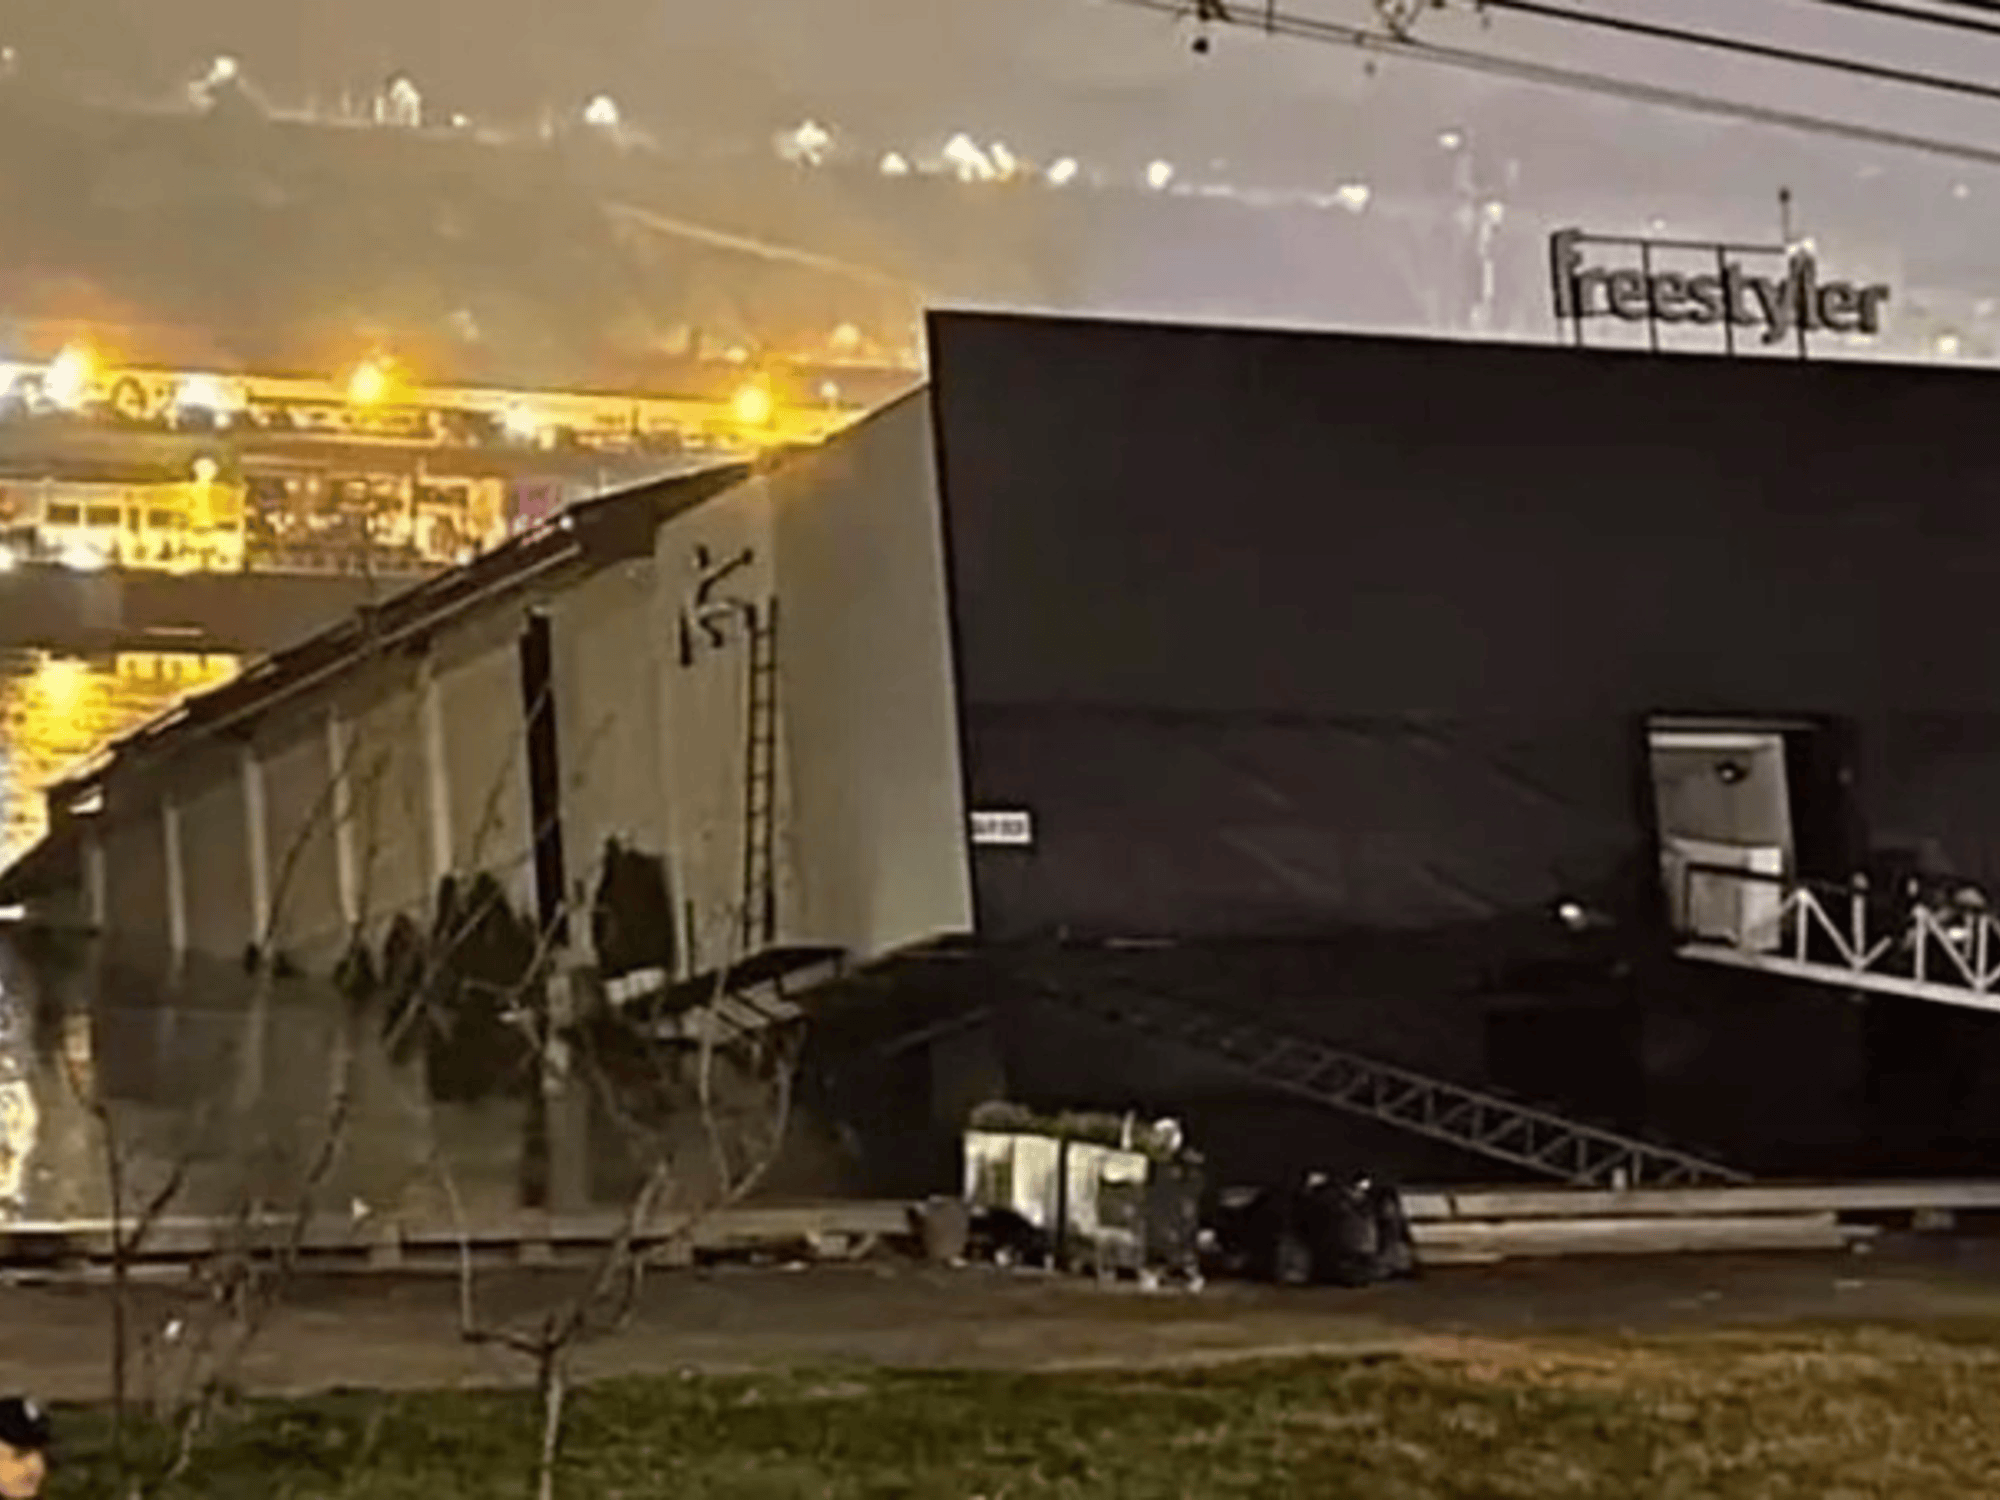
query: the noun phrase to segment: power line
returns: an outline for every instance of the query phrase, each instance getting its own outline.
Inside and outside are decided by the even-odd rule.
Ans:
[[[1681,111],[2000,168],[2000,149],[1898,131],[1835,118],[1777,109],[1598,73],[1391,36],[1366,28],[1283,12],[1273,2],[1246,16],[1232,11],[1225,24],[1287,38],[1349,47],[1363,52],[1400,57],[1444,67]],[[1121,4],[1179,20],[1189,13],[1184,0],[1116,0]]]
[[[1825,7],[1937,26],[1969,33],[2000,38],[2000,24],[1896,3],[1891,0],[1809,0]],[[2000,3],[1989,8],[1996,14],[2000,14]]]
[[[1551,21],[1704,48],[1764,60],[1822,69],[1874,80],[2000,102],[2000,88],[1974,81],[1724,35],[1574,9],[1537,0],[1479,0],[1483,9],[1508,11]]]

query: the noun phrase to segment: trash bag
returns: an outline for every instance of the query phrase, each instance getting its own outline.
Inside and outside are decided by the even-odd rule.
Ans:
[[[1347,1183],[1314,1175],[1305,1188],[1306,1218],[1313,1230],[1314,1260],[1320,1279],[1342,1286],[1356,1287],[1369,1285],[1380,1279],[1378,1270],[1381,1254],[1379,1227],[1365,1178]]]
[[[1004,1267],[1021,1266],[1045,1267],[1053,1264],[1055,1247],[1054,1236],[1012,1208],[977,1209],[970,1218],[968,1252],[970,1257]]]
[[[1361,1287],[1414,1276],[1416,1268],[1414,1240],[1398,1191],[1364,1174],[1343,1182],[1317,1178],[1309,1180],[1306,1192],[1312,1207],[1309,1217],[1318,1231],[1315,1258],[1323,1279],[1345,1287]]]

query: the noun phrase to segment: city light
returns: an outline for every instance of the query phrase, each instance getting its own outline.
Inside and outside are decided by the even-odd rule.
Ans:
[[[235,658],[171,651],[91,660],[44,651],[21,653],[16,670],[0,683],[0,710],[8,725],[6,757],[0,764],[0,792],[9,810],[0,832],[0,859],[16,857],[46,832],[48,807],[41,793],[118,738],[153,720],[192,690],[226,682],[237,669]],[[93,787],[60,805],[61,814],[81,818],[103,815],[106,804],[101,787]]]
[[[1047,172],[1047,180],[1051,185],[1060,187],[1069,185],[1077,179],[1081,168],[1073,157],[1065,157],[1052,164]]]
[[[1149,186],[1155,190],[1163,190],[1169,186],[1175,175],[1175,170],[1171,163],[1159,159],[1150,164],[1146,172],[1146,180]]]
[[[65,347],[48,367],[44,379],[44,394],[50,402],[61,409],[73,411],[79,409],[87,399],[98,372],[97,357],[86,345],[74,343]]]
[[[389,395],[390,383],[388,372],[379,361],[370,360],[356,368],[347,381],[347,398],[355,406],[368,407],[381,404]]]
[[[13,547],[0,543],[0,574],[12,572],[18,564],[18,556]]]
[[[176,395],[176,411],[183,413],[197,413],[211,417],[221,424],[226,424],[234,410],[234,404],[221,382],[211,376],[194,375],[183,381]]]
[[[622,113],[617,103],[610,96],[600,95],[592,99],[586,107],[583,118],[586,124],[596,129],[615,130],[621,125]]]
[[[80,710],[92,686],[91,672],[87,662],[73,658],[43,655],[32,678],[32,685],[44,709],[58,720],[69,720]]]
[[[27,1170],[36,1150],[40,1119],[32,1085],[25,1078],[14,1076],[0,1084],[0,1204],[17,1213],[26,1206]],[[15,1070],[20,1068],[19,1060],[10,1060]]]
[[[505,410],[501,418],[502,429],[506,436],[518,441],[529,442],[538,441],[543,431],[543,423],[531,410],[522,406],[512,406]]]
[[[109,557],[103,548],[86,543],[76,542],[64,547],[60,555],[61,565],[73,571],[89,573],[102,571],[109,566]]]
[[[775,405],[769,390],[762,385],[752,383],[739,388],[732,402],[732,410],[738,424],[749,427],[768,426],[775,414]]]
[[[987,153],[966,134],[960,133],[947,142],[942,153],[944,162],[963,181],[994,181],[1001,173]]]
[[[779,139],[778,150],[781,157],[796,164],[817,166],[823,163],[833,143],[833,135],[816,121],[808,120],[794,130],[782,134]]]

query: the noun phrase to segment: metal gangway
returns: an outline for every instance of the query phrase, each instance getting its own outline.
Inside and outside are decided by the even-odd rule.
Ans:
[[[1470,1089],[1351,1053],[1268,1024],[1133,987],[1111,986],[1076,989],[1045,984],[1038,991],[1049,1001],[1071,1011],[1189,1050],[1271,1089],[1457,1147],[1579,1187],[1620,1189],[1706,1186],[1748,1182],[1748,1175],[1710,1160],[1598,1126],[1577,1122],[1497,1093]]]
[[[2000,923],[1982,901],[1967,894],[1928,894],[1914,881],[1875,883],[1860,874],[1843,883],[1805,881],[1729,867],[1690,862],[1679,871],[1677,953],[1683,958],[1855,991],[1899,996],[1987,1011],[2000,1011]]]

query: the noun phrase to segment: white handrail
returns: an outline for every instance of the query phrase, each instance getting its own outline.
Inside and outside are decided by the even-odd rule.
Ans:
[[[1730,933],[1683,932],[1678,935],[1680,954],[1689,958],[1753,968],[1826,983],[2000,1010],[2000,944],[1994,940],[2000,921],[1988,908],[1963,901],[1926,902],[1915,891],[1882,892],[1859,876],[1844,887],[1812,884],[1722,866],[1688,865],[1680,910],[1693,914],[1695,882],[1783,888],[1777,923],[1763,929],[1767,942],[1745,925]]]

